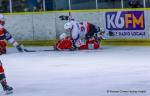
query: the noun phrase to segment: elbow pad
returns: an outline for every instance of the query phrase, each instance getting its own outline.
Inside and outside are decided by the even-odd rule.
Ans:
[[[16,47],[18,44],[12,36],[7,30],[5,30],[4,35],[5,35],[5,39],[11,44]]]
[[[9,41],[9,39],[13,38],[12,37],[10,33],[6,30],[5,31],[4,35],[6,40]]]

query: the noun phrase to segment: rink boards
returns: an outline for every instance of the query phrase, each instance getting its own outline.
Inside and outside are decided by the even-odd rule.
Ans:
[[[150,13],[149,9],[125,9],[127,10],[120,9],[116,9],[112,11],[108,9],[108,10],[103,9],[105,10],[79,10],[71,11],[71,16],[76,20],[80,22],[85,21],[87,21],[104,28],[108,31],[112,31],[115,35],[108,38],[115,38],[140,39],[147,39],[149,38],[150,30],[149,31],[150,23]],[[63,26],[66,22],[59,19],[59,16],[64,15],[69,15],[69,11],[54,11],[50,12],[46,12],[26,13],[22,13],[6,14],[6,27],[14,36],[17,40],[52,40],[57,39],[59,35],[65,31],[63,27]]]

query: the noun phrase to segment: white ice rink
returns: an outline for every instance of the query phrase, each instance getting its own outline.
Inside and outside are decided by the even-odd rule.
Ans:
[[[14,90],[13,94],[8,96],[150,96],[150,47],[120,47],[106,46],[102,48],[104,49],[94,50],[75,51],[69,52],[60,52],[52,51],[48,52],[16,53],[16,49],[8,49],[8,54],[6,55],[0,56],[0,60],[2,60],[5,70],[7,78],[9,85],[13,86]],[[0,96],[5,96],[1,87],[0,88]]]

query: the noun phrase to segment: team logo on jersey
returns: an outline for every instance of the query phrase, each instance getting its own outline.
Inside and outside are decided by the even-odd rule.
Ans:
[[[144,11],[120,11],[118,12],[106,12],[105,16],[106,24],[106,29],[109,30],[144,30],[145,28],[145,22],[144,15]]]

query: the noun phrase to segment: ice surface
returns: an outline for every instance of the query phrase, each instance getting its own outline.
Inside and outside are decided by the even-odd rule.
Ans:
[[[8,96],[150,96],[149,89],[150,91],[150,47],[120,47],[106,46],[101,49],[95,50],[85,50],[81,51],[63,52],[52,51],[48,52],[31,52],[17,53],[16,49],[10,48],[7,55],[0,56],[0,59],[3,63],[9,85],[13,86],[14,90],[14,94]],[[0,86],[0,96],[5,96],[2,89]],[[47,47],[34,47],[30,49],[44,49]],[[146,91],[144,93],[140,92],[134,93],[128,91]],[[120,92],[113,92],[109,93],[108,90],[118,91]],[[122,92],[119,90],[127,91],[128,92]]]

